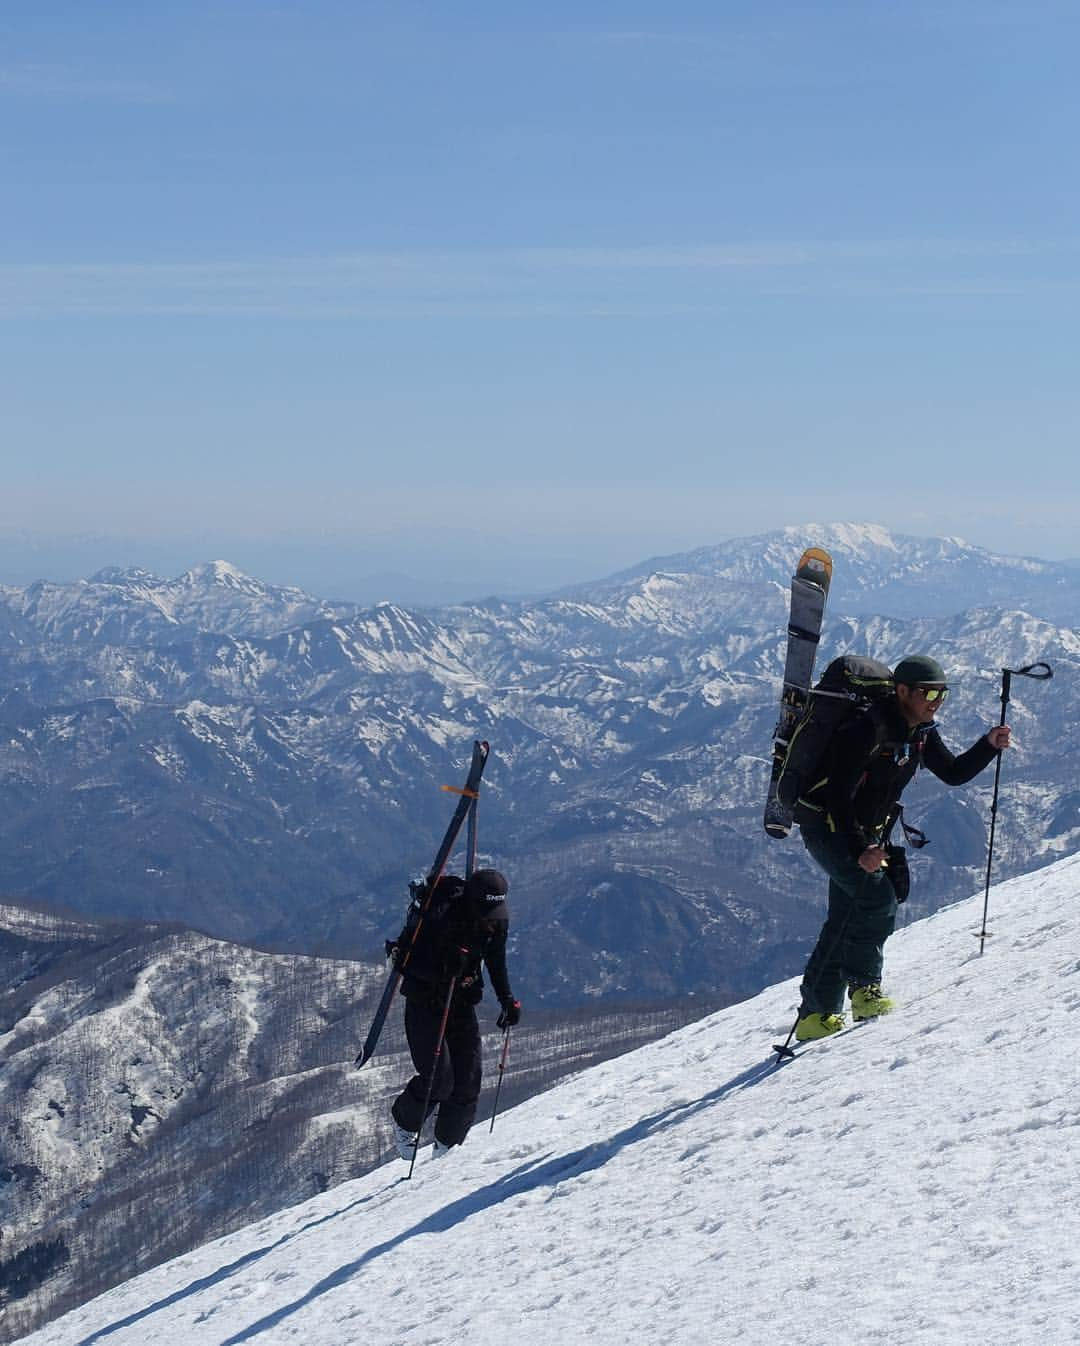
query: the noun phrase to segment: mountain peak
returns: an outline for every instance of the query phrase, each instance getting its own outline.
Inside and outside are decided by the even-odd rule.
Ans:
[[[640,590],[655,574],[705,579],[718,594],[723,584],[736,593],[760,595],[765,585],[778,586],[786,591],[794,565],[804,547],[821,546],[833,555],[835,566],[829,600],[834,613],[840,603],[849,612],[870,612],[907,617],[953,614],[977,604],[1023,608],[1031,596],[1038,602],[1050,596],[1055,616],[1059,607],[1053,595],[1076,591],[1076,574],[1062,563],[992,553],[957,537],[925,537],[896,533],[877,523],[843,522],[789,525],[766,534],[734,538],[681,553],[655,557],[593,584],[578,585],[562,593],[578,599],[622,597]]]
[[[205,585],[213,585],[252,593],[264,591],[267,586],[227,561],[218,559],[203,563],[190,568],[178,578],[178,582],[192,581]]]
[[[874,523],[839,522],[829,524],[815,523],[788,526],[783,529],[784,536],[791,538],[796,545],[801,545],[804,539],[821,539],[828,542],[834,550],[855,551],[868,547],[900,553],[901,547],[896,536],[885,526]]]

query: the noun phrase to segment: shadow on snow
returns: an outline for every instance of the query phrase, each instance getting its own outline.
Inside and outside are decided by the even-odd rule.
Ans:
[[[298,1299],[272,1312],[221,1342],[221,1346],[239,1346],[273,1327],[327,1293],[343,1285],[372,1262],[419,1235],[446,1232],[464,1218],[492,1208],[508,1199],[545,1186],[552,1186],[600,1168],[619,1152],[649,1137],[663,1133],[739,1091],[750,1087],[776,1071],[774,1057],[756,1064],[693,1102],[674,1105],[648,1118],[642,1119],[605,1141],[593,1143],[570,1154],[530,1161],[481,1189],[451,1203],[391,1239],[370,1248],[363,1255],[326,1276]],[[254,1249],[236,1260],[133,1313],[103,1327],[81,1340],[77,1346],[92,1346],[117,1331],[135,1325],[155,1313],[229,1280],[234,1274],[258,1262],[291,1241],[389,1192],[406,1180],[403,1176],[370,1194],[286,1234],[265,1247]]]
[[[391,1252],[415,1236],[446,1232],[461,1220],[491,1208],[512,1197],[580,1176],[602,1166],[619,1152],[651,1136],[660,1134],[719,1102],[731,1094],[752,1086],[776,1070],[771,1058],[745,1070],[692,1103],[676,1105],[636,1123],[603,1142],[595,1143],[567,1155],[530,1161],[483,1188],[453,1202],[387,1241],[374,1246],[354,1261],[347,1263],[315,1284],[302,1297],[270,1313],[239,1332],[225,1339],[220,1346],[239,1346],[266,1332],[325,1294],[345,1284],[376,1259]]]

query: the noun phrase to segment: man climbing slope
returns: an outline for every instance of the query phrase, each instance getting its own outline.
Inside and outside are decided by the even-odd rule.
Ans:
[[[819,779],[798,801],[795,814],[807,851],[828,876],[828,914],[804,973],[796,1038],[805,1042],[842,1030],[845,988],[850,995],[853,1018],[860,1020],[890,1012],[895,1003],[882,992],[883,949],[895,925],[897,903],[906,899],[908,876],[902,847],[884,845],[904,789],[923,765],[950,787],[971,782],[1011,741],[1007,725],[994,726],[964,753],[955,757],[941,738],[935,719],[945,702],[949,690],[943,666],[925,653],[905,657],[893,671],[894,693],[838,728],[828,745]]]

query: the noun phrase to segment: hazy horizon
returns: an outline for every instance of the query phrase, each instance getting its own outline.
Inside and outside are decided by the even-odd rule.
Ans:
[[[54,574],[124,562],[175,570],[212,556],[332,594],[373,573],[532,592],[619,569],[636,561],[807,518],[873,520],[902,533],[960,536],[997,551],[1060,558],[1077,554],[1079,389],[1074,366],[1080,251],[1080,187],[1070,172],[1079,10],[1052,0],[984,5],[958,0],[897,6],[636,0],[620,6],[553,0],[541,10],[482,1],[446,12],[411,0],[248,7],[197,0],[161,5],[46,6],[10,0],[0,67],[5,204],[0,286],[0,405],[3,409],[0,573],[20,574],[27,549]]]
[[[464,546],[465,536],[448,533],[423,553],[392,552],[381,566],[376,555],[351,550],[344,544],[279,544],[208,536],[187,541],[147,543],[93,536],[73,539],[19,539],[0,535],[0,585],[23,587],[40,580],[62,583],[85,579],[111,566],[144,569],[165,580],[213,560],[224,560],[267,584],[299,587],[320,598],[369,604],[384,599],[405,604],[437,605],[487,597],[519,598],[601,579],[656,557],[671,555],[804,524],[809,521],[781,520],[772,527],[698,538],[673,545],[643,546],[634,552],[625,544],[569,555],[542,555],[525,548],[509,563],[504,549],[481,548],[475,556]],[[1044,550],[1015,550],[962,534],[964,541],[998,554],[1026,556],[1047,561],[1076,562],[1076,555],[1050,555]],[[913,536],[958,536],[894,527],[891,532]],[[872,519],[846,520],[821,518],[818,523],[879,523]],[[447,551],[453,554],[457,564],[449,565]]]

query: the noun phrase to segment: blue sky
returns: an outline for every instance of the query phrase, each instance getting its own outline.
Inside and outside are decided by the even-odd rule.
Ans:
[[[601,574],[648,556],[809,519],[875,521],[906,532],[957,534],[1002,551],[1077,556],[1077,309],[1080,250],[1075,67],[1080,11],[1073,3],[579,3],[245,2],[9,4],[0,11],[0,391],[4,464],[0,519],[0,581],[74,573],[114,560],[168,570],[220,555],[262,575],[349,597],[373,571],[407,571],[427,585],[538,588]]]

